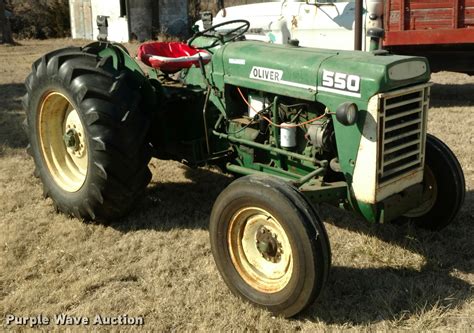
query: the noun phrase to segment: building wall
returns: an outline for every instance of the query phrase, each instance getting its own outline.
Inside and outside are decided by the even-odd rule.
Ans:
[[[110,41],[124,42],[129,40],[127,17],[121,16],[120,0],[109,0],[105,1],[99,0],[70,0],[71,33],[73,38],[78,39],[96,40],[98,35],[98,31],[96,23],[96,19],[97,15],[102,15],[109,16],[108,21],[109,25],[108,29]]]
[[[127,2],[126,0],[69,0],[70,4],[72,38],[97,39],[98,33],[96,22],[97,15],[103,15],[108,16],[109,28],[109,41],[126,42],[131,38],[135,38],[141,41],[153,38],[155,33],[163,33],[171,35],[184,36],[189,34],[189,25],[199,18],[199,11],[211,10],[215,15],[220,3],[226,6],[249,3],[262,2],[266,0],[128,0],[128,12],[124,13],[124,7]]]
[[[128,23],[127,16],[121,16],[121,0],[109,0],[105,1],[101,0],[90,0],[92,5],[92,13],[93,39],[96,40],[98,35],[98,30],[96,24],[96,17],[99,15],[109,16],[108,21],[108,40],[118,42],[128,42],[129,38]]]
[[[159,0],[159,24],[160,32],[172,35],[183,36],[188,33],[188,0]]]
[[[148,40],[152,38],[152,16],[153,12],[152,7],[152,2],[156,0],[129,0],[129,11],[130,29],[131,37],[140,41]]]

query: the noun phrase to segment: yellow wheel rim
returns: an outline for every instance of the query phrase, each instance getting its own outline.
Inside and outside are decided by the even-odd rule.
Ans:
[[[425,165],[424,176],[424,187],[423,202],[417,208],[413,209],[403,215],[406,217],[411,218],[415,218],[426,214],[432,209],[435,204],[438,194],[438,188],[435,176],[428,165]]]
[[[282,290],[288,283],[292,275],[293,267],[292,251],[288,237],[282,226],[270,213],[263,209],[255,207],[249,207],[240,210],[234,214],[231,220],[227,236],[227,242],[232,261],[234,266],[240,275],[251,287],[262,292],[269,293],[274,293]]]
[[[88,161],[88,150],[84,128],[78,113],[71,103],[63,94],[54,91],[46,94],[42,100],[39,111],[38,126],[39,140],[42,154],[49,172],[57,185],[67,192],[76,192],[81,188],[85,181],[87,173]]]

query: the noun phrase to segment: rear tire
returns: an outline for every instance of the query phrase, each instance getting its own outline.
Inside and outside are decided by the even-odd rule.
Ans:
[[[465,181],[462,169],[456,157],[446,144],[439,139],[432,135],[428,134],[426,142],[426,155],[424,179],[424,195],[426,199],[419,207],[405,214],[405,218],[419,227],[431,230],[440,230],[452,223],[458,214],[461,207],[464,201],[465,193]]]
[[[26,126],[30,144],[28,151],[34,158],[37,174],[43,183],[44,195],[51,198],[59,211],[84,219],[108,220],[120,217],[128,213],[149,182],[151,175],[147,165],[151,157],[146,137],[150,121],[150,114],[140,108],[141,98],[139,87],[126,68],[115,70],[111,58],[103,58],[76,48],[66,48],[49,53],[33,63],[32,72],[26,80],[27,94],[22,98],[27,117]]]
[[[210,235],[212,252],[218,269],[226,283],[233,293],[258,306],[263,307],[277,315],[288,317],[294,316],[313,303],[323,288],[328,276],[330,264],[330,251],[328,238],[322,222],[300,192],[295,187],[273,177],[263,176],[247,176],[234,181],[220,194],[215,203],[210,217]]]

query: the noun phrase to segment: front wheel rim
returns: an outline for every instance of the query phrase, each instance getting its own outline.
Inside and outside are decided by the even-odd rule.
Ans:
[[[422,216],[428,213],[434,206],[436,202],[438,195],[438,188],[436,179],[432,171],[429,166],[425,165],[424,178],[424,187],[423,202],[417,208],[413,209],[403,215],[409,218],[414,218]]]
[[[227,236],[227,243],[232,262],[235,268],[244,281],[253,288],[264,293],[273,293],[278,292],[284,289],[290,280],[293,270],[293,254],[289,239],[284,229],[278,220],[273,217],[269,212],[261,208],[255,207],[248,207],[239,210],[233,216],[230,223]]]
[[[57,185],[62,189],[68,192],[77,192],[83,185],[86,179],[88,164],[88,148],[86,140],[86,134],[78,112],[66,96],[56,91],[45,93],[40,106],[38,121],[38,132],[42,155],[49,173]]]

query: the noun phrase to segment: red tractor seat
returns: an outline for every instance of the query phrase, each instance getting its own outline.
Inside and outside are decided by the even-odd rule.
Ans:
[[[194,65],[199,68],[201,58],[203,64],[207,64],[211,59],[211,54],[206,51],[197,49],[184,43],[176,42],[150,42],[139,46],[137,55],[138,59],[147,65],[160,70],[165,73],[170,74],[185,68],[189,68]]]

